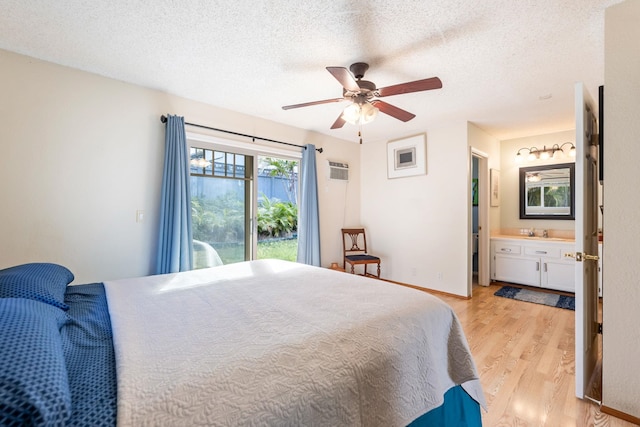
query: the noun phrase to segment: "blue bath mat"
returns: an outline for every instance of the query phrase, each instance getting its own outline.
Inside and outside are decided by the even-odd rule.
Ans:
[[[575,310],[575,297],[573,296],[558,295],[558,294],[544,292],[507,286],[504,286],[493,294],[497,296],[508,298],[550,306],[572,310]]]

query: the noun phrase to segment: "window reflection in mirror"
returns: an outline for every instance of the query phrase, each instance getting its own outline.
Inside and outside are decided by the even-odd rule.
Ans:
[[[520,168],[520,219],[574,219],[574,175],[575,167],[574,163],[558,164]]]

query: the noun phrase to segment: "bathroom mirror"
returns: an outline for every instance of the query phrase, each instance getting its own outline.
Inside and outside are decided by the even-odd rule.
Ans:
[[[519,171],[520,201],[520,219],[539,219],[574,220],[574,213],[575,163],[564,163],[543,166],[521,167]]]

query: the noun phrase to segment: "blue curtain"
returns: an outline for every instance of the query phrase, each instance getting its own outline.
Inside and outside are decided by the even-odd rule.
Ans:
[[[167,119],[165,141],[165,155],[161,201],[159,239],[156,274],[160,274],[191,270],[193,265],[190,183],[189,174],[189,157],[183,117],[169,115]]]
[[[320,266],[320,240],[319,217],[318,190],[317,179],[316,152],[314,144],[307,144],[303,150],[300,181],[301,191],[299,211],[300,218],[298,226],[298,248],[297,261],[303,263],[316,266]]]

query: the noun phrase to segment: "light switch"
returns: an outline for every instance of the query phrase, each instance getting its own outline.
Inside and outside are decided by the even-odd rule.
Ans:
[[[136,213],[136,222],[138,223],[142,223],[144,220],[144,211],[142,210],[137,210]]]

